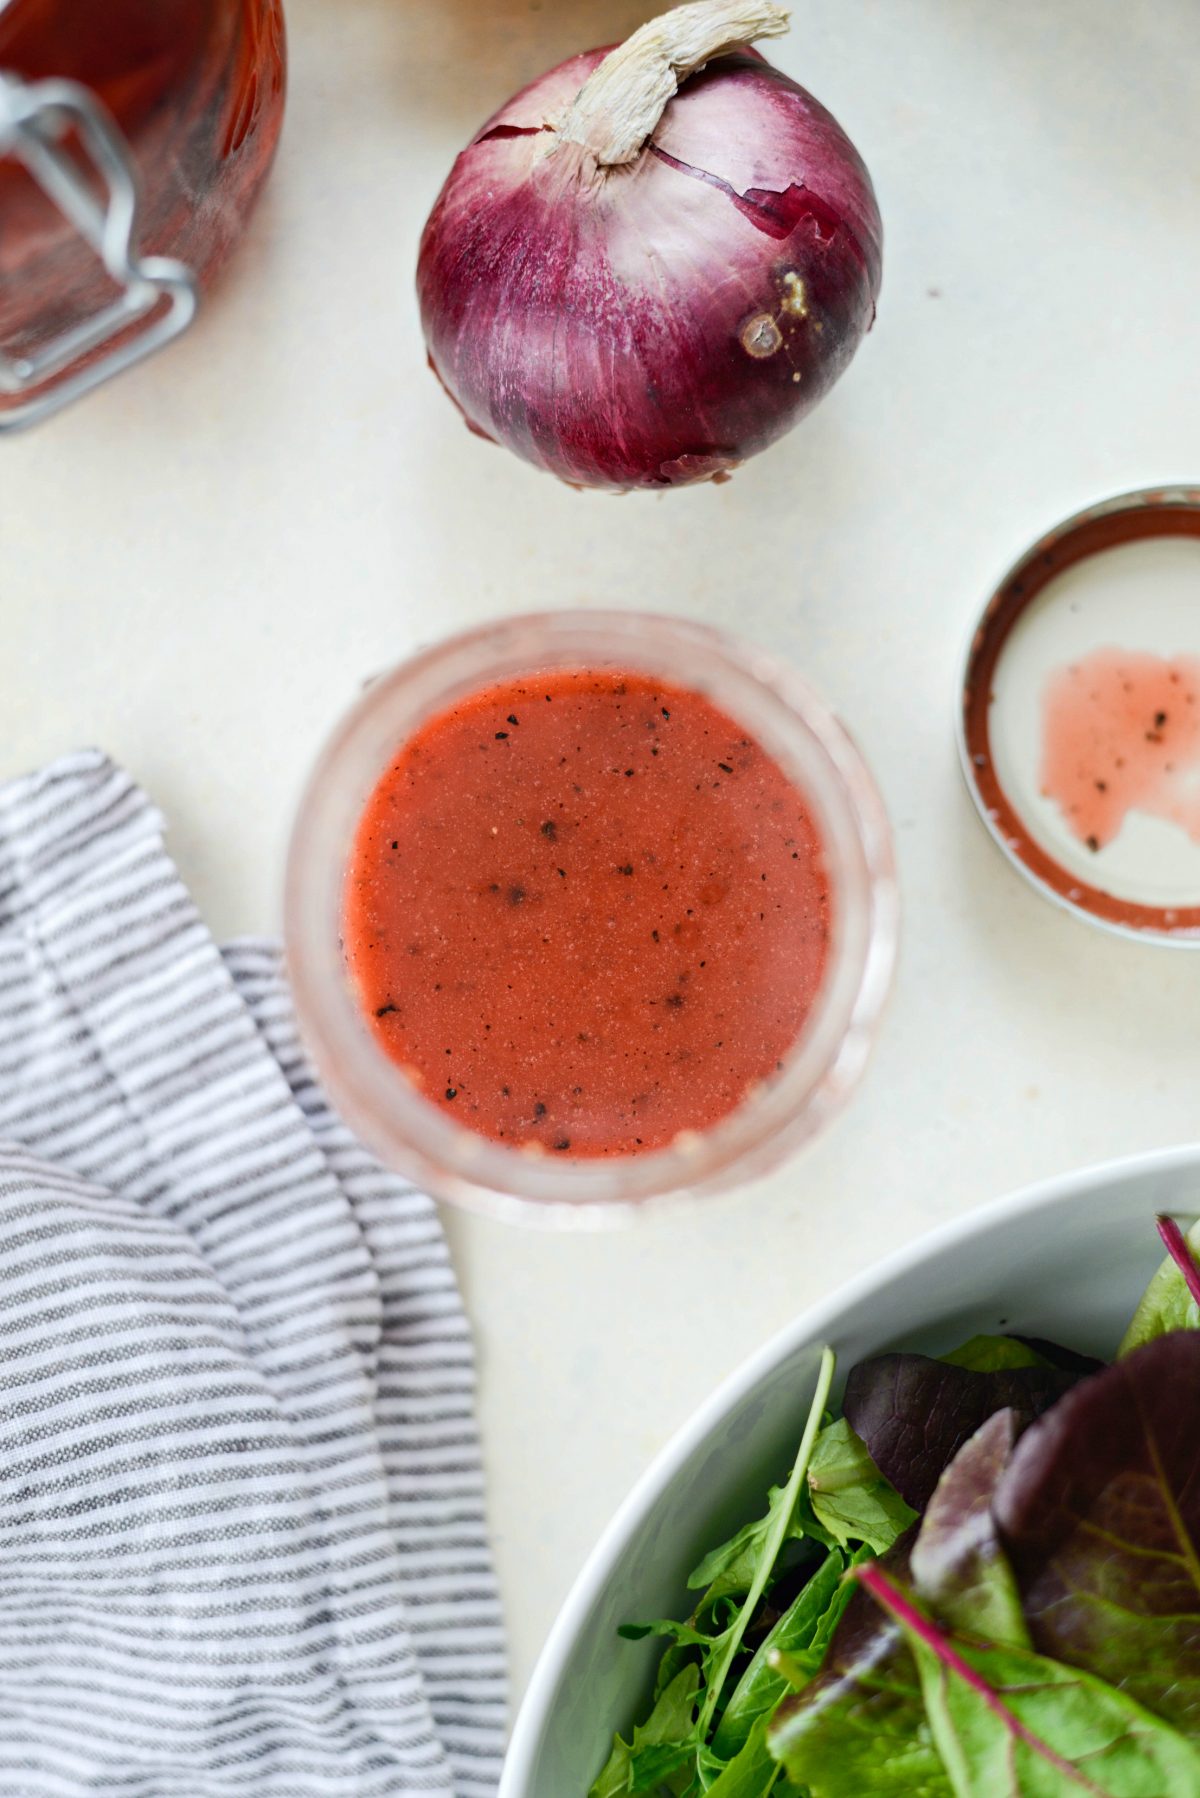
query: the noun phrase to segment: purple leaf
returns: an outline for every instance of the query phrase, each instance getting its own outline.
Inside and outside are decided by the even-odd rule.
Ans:
[[[980,1373],[915,1354],[885,1354],[858,1364],[849,1374],[843,1411],[851,1426],[863,1440],[875,1464],[911,1507],[922,1512],[931,1498],[940,1475],[961,1448],[997,1410],[1011,1408],[1018,1432],[1050,1407],[1081,1378],[1077,1371],[1039,1366]]]
[[[963,1632],[1012,1646],[1028,1647],[1029,1639],[1011,1569],[1000,1544],[992,1511],[995,1489],[1011,1457],[1016,1439],[1016,1424],[1011,1410],[997,1412],[963,1447],[941,1477],[924,1516],[910,1557],[913,1585],[918,1597],[930,1605],[941,1619]]]
[[[1040,1652],[1083,1668],[1128,1691],[1150,1710],[1193,1731],[1200,1727],[1200,1332],[1179,1331],[1160,1337],[1079,1385],[1024,1435],[997,1487],[994,1509],[1003,1544],[1013,1566],[1035,1646]]]

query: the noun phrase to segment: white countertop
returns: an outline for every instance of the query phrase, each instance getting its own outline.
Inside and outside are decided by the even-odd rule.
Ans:
[[[281,856],[297,788],[323,734],[365,677],[435,634],[516,608],[595,602],[677,609],[741,631],[789,656],[839,705],[879,776],[896,828],[907,921],[898,989],[867,1084],[843,1122],[806,1157],[755,1190],[610,1235],[548,1236],[455,1216],[446,1220],[479,1342],[491,1508],[519,1688],[574,1571],[631,1480],[712,1383],[805,1303],[903,1240],[1014,1185],[1080,1163],[1200,1134],[1200,958],[1113,941],[1054,911],[1010,873],[973,816],[957,773],[951,724],[957,654],[973,613],[1008,561],[1068,510],[1123,487],[1200,478],[1200,149],[1195,1],[797,0],[794,31],[770,52],[834,110],[872,167],[886,224],[885,278],[877,328],[823,409],[729,484],[649,498],[577,495],[468,435],[425,368],[411,285],[418,231],[452,156],[494,104],[563,54],[625,33],[649,9],[636,0],[289,0],[293,88],[281,159],[249,242],[190,338],[37,434],[4,444],[0,516],[0,776],[85,742],[99,742],[129,766],[169,814],[171,849],[217,934],[278,928]]]

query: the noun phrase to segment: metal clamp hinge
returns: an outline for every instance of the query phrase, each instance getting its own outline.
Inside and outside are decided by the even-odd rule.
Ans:
[[[0,354],[0,433],[42,420],[177,337],[191,323],[199,300],[194,273],[177,260],[138,255],[138,182],[129,148],[104,106],[88,88],[62,79],[28,83],[0,70],[0,157],[15,156],[94,250],[120,293],[108,304],[27,356]],[[73,130],[100,191],[98,198],[82,161],[65,141]],[[131,329],[144,321],[146,327],[131,336]]]

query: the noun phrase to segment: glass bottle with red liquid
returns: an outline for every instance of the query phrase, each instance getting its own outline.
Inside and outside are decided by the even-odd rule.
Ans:
[[[279,135],[285,99],[286,53],[281,0],[0,0],[0,429],[34,421],[178,334],[237,243],[270,168]]]

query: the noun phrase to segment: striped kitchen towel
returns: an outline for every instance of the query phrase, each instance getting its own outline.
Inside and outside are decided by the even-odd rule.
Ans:
[[[373,1161],[328,1109],[298,1046],[277,949],[268,943],[213,944],[162,845],[162,820],[124,772],[89,751],[0,789],[0,1793],[5,1798],[238,1798],[369,1798],[418,1793],[470,1798],[496,1790],[504,1719],[503,1639],[485,1527],[470,1337],[433,1204]]]

